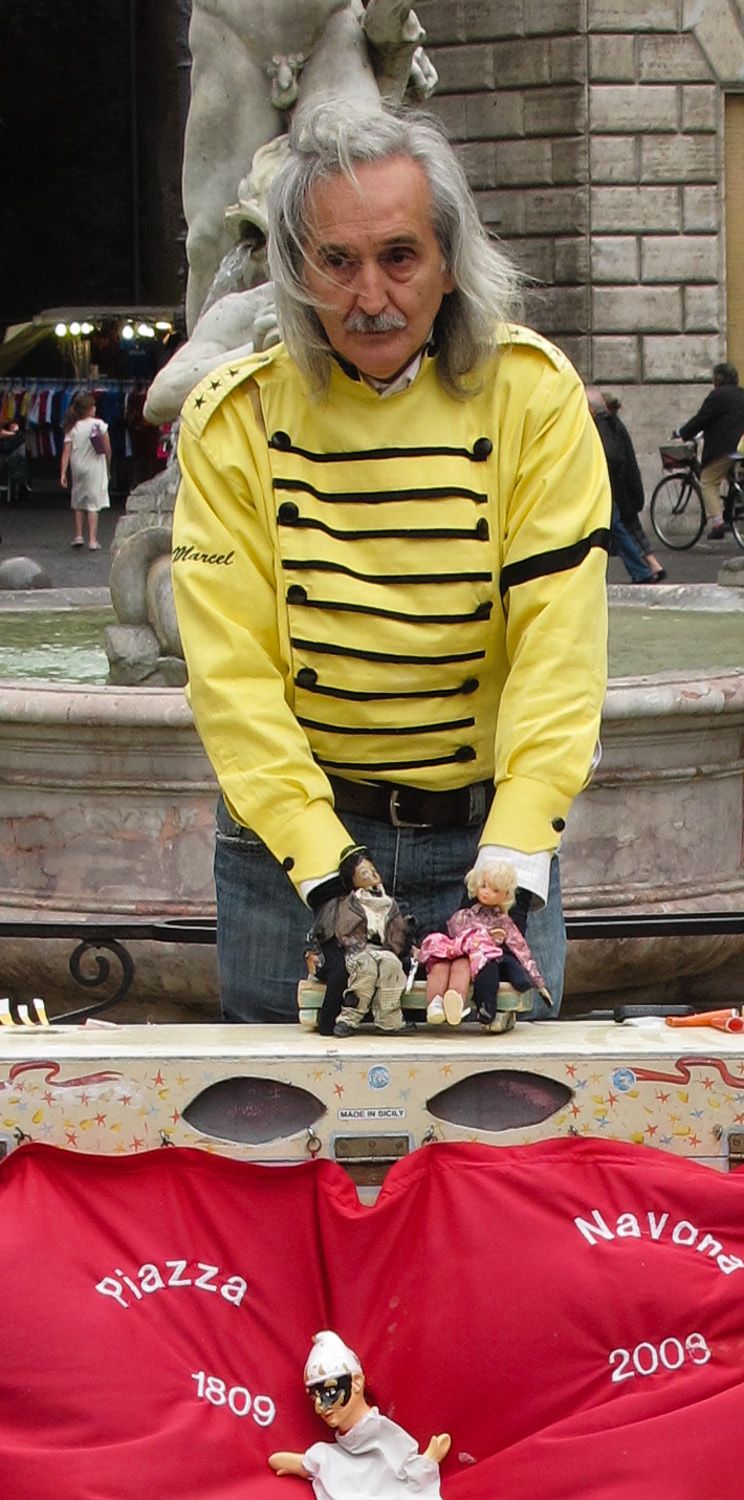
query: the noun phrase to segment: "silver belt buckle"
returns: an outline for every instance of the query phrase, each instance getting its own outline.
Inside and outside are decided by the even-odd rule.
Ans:
[[[428,828],[433,826],[431,823],[410,821],[400,817],[398,810],[398,805],[399,789],[395,788],[390,792],[389,809],[390,822],[393,827],[398,829],[407,828]]]

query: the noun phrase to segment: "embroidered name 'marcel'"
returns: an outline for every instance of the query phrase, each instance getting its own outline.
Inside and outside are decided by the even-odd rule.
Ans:
[[[141,1302],[145,1296],[163,1289],[191,1287],[213,1294],[219,1293],[224,1299],[237,1307],[241,1304],[247,1291],[247,1283],[243,1277],[236,1275],[225,1277],[218,1266],[181,1259],[165,1260],[162,1270],[153,1263],[144,1263],[130,1276],[117,1266],[113,1275],[103,1277],[95,1286],[95,1291],[113,1298],[125,1309],[132,1305],[131,1299]]]
[[[233,550],[225,554],[219,554],[209,553],[197,550],[191,545],[176,546],[172,551],[172,563],[188,561],[207,564],[228,566],[232,565],[235,554]]]
[[[597,1209],[592,1209],[590,1219],[575,1217],[573,1221],[576,1227],[591,1246],[619,1238],[649,1239],[658,1242],[663,1240],[684,1248],[694,1248],[696,1252],[713,1259],[724,1274],[729,1275],[736,1271],[744,1270],[744,1261],[738,1256],[724,1252],[723,1243],[708,1232],[704,1232],[688,1220],[679,1220],[672,1223],[668,1212],[658,1213],[648,1211],[644,1216],[629,1212],[618,1215],[612,1227]]]

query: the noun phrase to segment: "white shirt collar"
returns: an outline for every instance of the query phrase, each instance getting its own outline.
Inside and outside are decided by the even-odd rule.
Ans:
[[[394,395],[408,388],[418,374],[424,357],[425,349],[421,349],[414,357],[407,367],[391,380],[386,381],[362,374],[362,380],[378,393],[381,399]]]

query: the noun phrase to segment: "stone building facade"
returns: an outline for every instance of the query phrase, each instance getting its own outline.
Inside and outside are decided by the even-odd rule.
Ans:
[[[528,295],[528,318],[566,350],[584,377],[619,394],[649,477],[658,468],[657,445],[694,410],[708,386],[712,363],[727,357],[744,368],[744,298],[737,250],[744,141],[744,0],[416,0],[440,83],[432,104],[458,145],[484,219],[534,280]]]

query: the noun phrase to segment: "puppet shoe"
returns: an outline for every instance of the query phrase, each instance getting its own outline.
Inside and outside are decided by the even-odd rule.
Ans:
[[[445,993],[443,999],[443,1006],[446,1020],[449,1025],[455,1026],[459,1025],[463,1017],[464,1011],[464,1004],[463,999],[459,992],[453,989],[448,989]]]
[[[347,1037],[353,1035],[356,1029],[348,1023],[344,1021],[337,1021],[333,1027],[333,1035],[339,1037]]]
[[[440,1025],[444,1023],[446,1018],[444,1009],[443,996],[436,996],[428,1003],[426,1014],[427,1022],[432,1025]]]
[[[377,1033],[388,1036],[395,1035],[401,1035],[415,1032],[417,1028],[415,1023],[409,1020],[405,1020],[401,1026],[391,1027],[376,1024],[374,1029]]]

